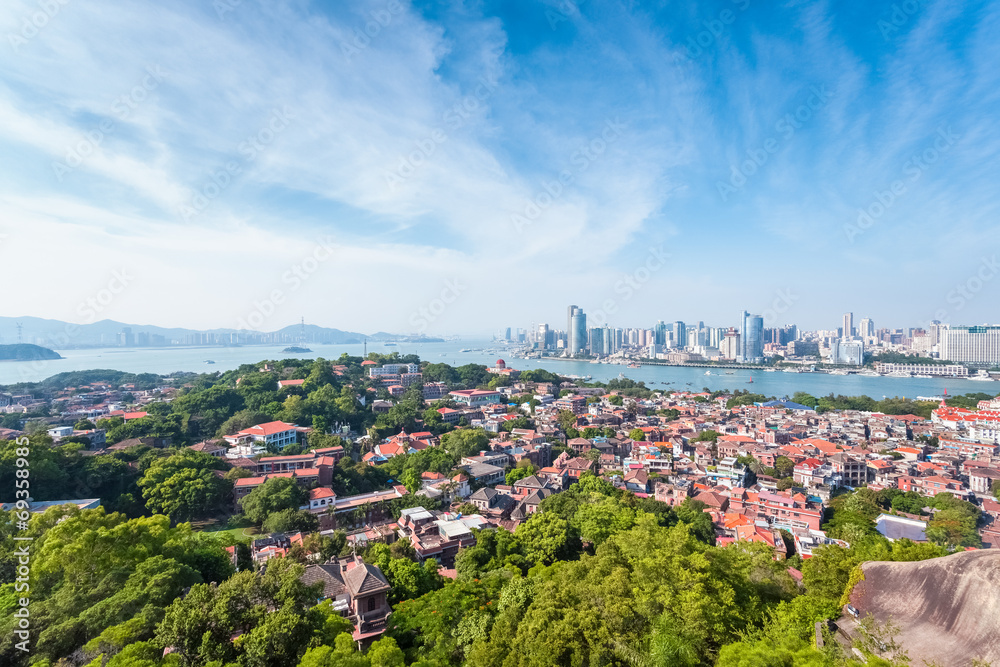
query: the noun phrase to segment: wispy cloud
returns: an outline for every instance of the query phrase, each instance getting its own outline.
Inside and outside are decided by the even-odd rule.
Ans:
[[[0,87],[0,199],[6,225],[24,250],[59,243],[55,258],[87,257],[72,272],[65,268],[32,269],[30,254],[4,250],[4,260],[38,276],[40,289],[56,294],[81,276],[96,283],[121,256],[149,268],[150,280],[134,284],[135,300],[115,302],[119,318],[223,327],[276,278],[267,267],[293,260],[318,234],[331,234],[345,251],[289,308],[322,319],[309,299],[327,294],[349,321],[324,322],[344,328],[405,330],[408,315],[458,272],[469,280],[461,301],[433,323],[432,331],[468,331],[559,317],[565,302],[581,302],[613,283],[651,244],[668,243],[676,258],[628,309],[629,326],[670,316],[729,323],[730,313],[753,301],[744,270],[810,272],[837,268],[854,298],[899,272],[917,279],[923,266],[872,262],[885,243],[938,263],[942,272],[961,272],[960,250],[992,237],[997,147],[997,5],[982,2],[959,13],[950,2],[926,3],[886,40],[877,21],[892,5],[845,9],[833,3],[787,3],[773,7],[734,1],[636,6],[595,0],[564,10],[563,3],[470,3],[453,6],[380,0],[331,8],[317,3],[237,3],[221,16],[206,3],[182,2],[147,7],[123,2],[67,3],[30,39],[10,45],[37,4],[14,0],[0,8],[0,35],[8,36]],[[856,246],[846,243],[840,230],[944,123],[963,137]],[[777,145],[736,194],[723,200],[716,185],[772,138]],[[805,324],[816,324],[846,285],[818,281],[815,305],[796,304]],[[19,313],[72,317],[59,302],[25,295],[8,306]],[[790,133],[781,121],[806,103],[817,86],[832,94]],[[515,294],[498,310],[497,277],[530,282],[531,304]],[[872,311],[906,319],[907,307],[870,301]],[[706,31],[711,35],[696,57],[684,53],[688,45]],[[926,241],[947,227],[949,248]],[[290,117],[278,132],[269,127],[275,112]],[[534,205],[538,211],[526,226],[515,221]],[[698,275],[705,289],[680,289]],[[706,274],[732,289],[709,289]],[[183,290],[201,290],[197,304]],[[189,211],[198,194],[206,204]]]

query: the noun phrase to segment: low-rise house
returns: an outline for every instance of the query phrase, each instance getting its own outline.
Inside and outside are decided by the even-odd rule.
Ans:
[[[308,566],[300,579],[307,584],[322,584],[321,599],[333,599],[333,608],[350,619],[354,625],[353,638],[361,650],[386,632],[391,607],[388,602],[388,594],[391,589],[384,575],[378,567],[364,562],[359,558],[341,560],[335,559],[325,564]]]
[[[957,497],[965,496],[966,492],[959,481],[938,475],[931,475],[926,477],[900,476],[897,481],[897,488],[903,491],[913,491],[926,496],[933,496],[939,493],[947,492]]]
[[[453,567],[455,558],[460,548],[473,546],[476,541],[471,529],[480,529],[488,527],[489,523],[479,515],[457,516],[449,513],[435,514],[421,507],[403,509],[398,524],[399,537],[409,540],[416,552],[418,559],[422,562],[429,558],[433,558],[444,567]]]
[[[467,465],[461,466],[466,472],[475,484],[490,486],[501,483],[505,480],[505,473],[502,467],[481,463],[475,463]]]
[[[992,494],[992,487],[995,482],[1000,481],[1000,470],[988,468],[979,468],[969,472],[968,477],[970,490],[977,493],[988,494]]]
[[[193,451],[201,452],[217,458],[225,458],[227,450],[227,447],[218,441],[202,441],[188,447]]]
[[[645,470],[639,469],[637,470],[630,470],[626,472],[623,480],[626,489],[634,493],[640,493],[645,494],[649,493],[649,473]]]
[[[254,453],[250,456],[259,454],[269,450],[273,451],[298,442],[300,434],[308,430],[295,425],[279,421],[275,421],[253,426],[233,434],[224,436],[226,442],[232,446],[227,457],[247,456],[247,450]]]

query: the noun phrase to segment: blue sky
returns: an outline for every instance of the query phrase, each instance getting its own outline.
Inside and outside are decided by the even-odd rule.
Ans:
[[[570,2],[258,2],[254,0],[149,3],[54,1],[45,14],[36,2],[9,0],[0,9],[0,261],[16,286],[5,293],[3,313],[86,321],[95,317],[170,326],[277,328],[299,320],[357,331],[476,333],[546,321],[559,328],[570,302],[592,312],[606,309],[612,326],[648,326],[662,318],[735,326],[740,309],[775,313],[771,323],[835,329],[844,310],[874,318],[877,326],[919,326],[935,316],[956,323],[998,321],[994,257],[1000,243],[998,211],[1000,4],[936,2]]]

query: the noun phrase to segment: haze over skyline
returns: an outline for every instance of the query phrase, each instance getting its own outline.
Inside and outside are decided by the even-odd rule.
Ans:
[[[168,327],[277,329],[299,321],[352,331],[480,334],[542,322],[562,328],[569,303],[605,316],[611,326],[652,326],[659,318],[734,327],[741,310],[759,313],[787,304],[774,323],[834,330],[845,311],[889,327],[923,326],[932,318],[954,323],[997,322],[997,171],[1000,5],[993,3],[790,3],[774,8],[747,0],[629,5],[606,1],[530,3],[480,2],[441,9],[436,2],[264,3],[237,0],[146,6],[115,2],[61,4],[41,21],[37,2],[14,0],[0,7],[0,155],[0,260],[10,283],[1,314],[90,322],[106,319]]]

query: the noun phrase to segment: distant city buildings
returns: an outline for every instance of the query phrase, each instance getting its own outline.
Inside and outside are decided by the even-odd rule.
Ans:
[[[587,315],[581,307],[571,304],[567,309],[566,331],[554,330],[546,323],[534,325],[526,331],[500,330],[497,339],[524,344],[535,355],[559,354],[570,357],[593,357],[597,361],[616,358],[623,361],[653,359],[673,364],[730,361],[747,364],[765,364],[769,359],[794,363],[826,361],[835,365],[864,366],[867,358],[888,354],[940,359],[980,367],[1000,365],[1000,325],[956,326],[933,321],[925,328],[876,328],[873,318],[866,317],[855,323],[853,312],[844,313],[837,329],[804,331],[794,324],[764,328],[763,316],[742,310],[736,327],[709,327],[702,321],[689,325],[680,320],[659,320],[650,327],[617,328],[607,324],[595,327],[587,327]],[[978,379],[993,379],[984,372]]]

